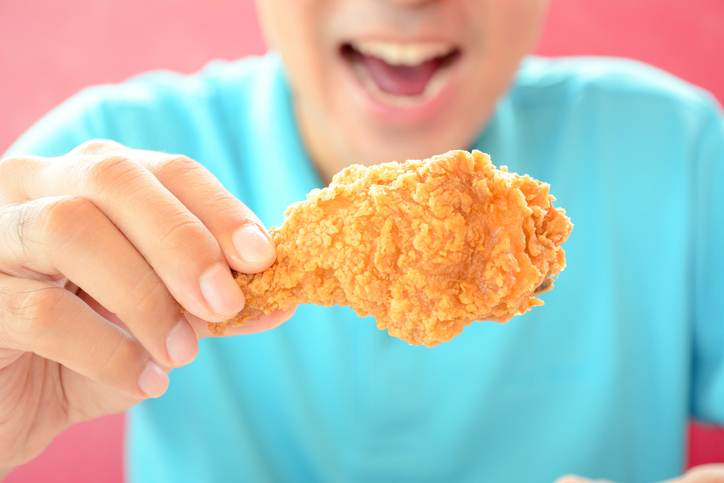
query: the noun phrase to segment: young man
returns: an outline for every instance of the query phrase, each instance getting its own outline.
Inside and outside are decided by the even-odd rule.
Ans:
[[[718,182],[724,178],[724,136],[721,111],[708,94],[656,70],[635,63],[603,59],[548,60],[529,56],[547,6],[545,0],[378,1],[266,0],[257,4],[274,55],[231,63],[214,63],[193,77],[154,72],[118,85],[85,90],[47,116],[17,142],[0,166],[0,468],[9,469],[32,458],[69,424],[131,407],[128,451],[131,481],[550,481],[568,472],[625,481],[656,481],[682,473],[686,422],[691,417],[724,424],[724,221]],[[208,340],[193,365],[167,373],[195,359],[198,339],[209,335],[204,321],[221,321],[240,310],[244,301],[227,268],[253,273],[270,266],[275,256],[261,225],[278,225],[284,209],[348,164],[423,157],[450,149],[475,147],[492,154],[494,161],[547,181],[577,227],[567,244],[568,265],[543,307],[505,324],[475,324],[453,341],[433,349],[407,346],[343,308],[299,307],[291,321],[271,331],[291,314],[276,314],[238,329],[237,334],[265,331],[257,335]],[[182,317],[178,304],[194,316]]]

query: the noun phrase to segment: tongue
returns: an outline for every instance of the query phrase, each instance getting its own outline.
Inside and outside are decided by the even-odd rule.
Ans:
[[[372,56],[362,55],[360,58],[361,63],[365,66],[371,78],[381,90],[390,94],[401,96],[415,96],[423,93],[427,84],[435,72],[439,65],[439,59],[432,59],[415,66],[391,65],[380,59]]]

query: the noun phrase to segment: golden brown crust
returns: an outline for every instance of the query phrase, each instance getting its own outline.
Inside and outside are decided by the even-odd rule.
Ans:
[[[310,192],[305,201],[289,206],[282,226],[270,231],[277,250],[277,262],[265,272],[253,275],[237,274],[237,280],[246,295],[246,309],[226,324],[237,325],[271,311],[288,309],[299,303],[352,306],[358,314],[375,316],[378,327],[410,343],[430,346],[451,339],[473,320],[505,321],[543,303],[533,295],[552,286],[552,279],[565,267],[565,256],[561,246],[573,227],[562,209],[554,208],[547,184],[495,168],[487,155],[479,152],[452,151],[427,160],[387,163],[370,166],[352,165],[337,174],[327,188]]]

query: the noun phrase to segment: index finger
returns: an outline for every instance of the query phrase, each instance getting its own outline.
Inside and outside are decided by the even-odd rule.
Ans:
[[[186,310],[209,321],[223,321],[239,312],[244,304],[243,294],[233,278],[217,240],[200,220],[186,207],[147,169],[138,162],[129,158],[126,152],[120,150],[113,153],[87,154],[77,151],[56,159],[35,159],[31,162],[16,163],[16,179],[23,179],[22,187],[25,197],[31,199],[49,196],[80,195],[94,202],[122,232],[150,264],[174,297]]]
[[[139,159],[152,159],[149,168],[166,187],[205,224],[218,241],[230,266],[239,272],[254,273],[264,270],[272,264],[276,256],[274,245],[258,217],[243,203],[229,193],[223,185],[201,164],[187,157],[179,155],[159,156],[159,153],[151,153],[157,156],[141,155]]]
[[[111,154],[120,153],[138,160],[155,175],[162,184],[185,206],[204,223],[219,243],[230,266],[240,273],[256,273],[264,270],[272,264],[276,256],[275,249],[270,237],[262,223],[253,211],[230,193],[213,174],[200,163],[184,155],[129,148],[113,142],[100,141],[88,143],[80,149],[86,152]]]

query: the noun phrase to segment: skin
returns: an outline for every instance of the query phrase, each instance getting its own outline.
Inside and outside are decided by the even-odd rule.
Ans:
[[[693,468],[679,477],[661,482],[662,483],[720,483],[724,481],[724,465],[714,464],[700,466]],[[601,479],[591,479],[573,475],[568,475],[558,479],[555,483],[613,483],[609,480]]]
[[[201,165],[185,157],[129,149],[111,142],[90,142],[59,158],[20,157],[0,160],[0,475],[38,455],[57,434],[73,423],[124,410],[145,399],[162,395],[169,384],[168,371],[191,362],[197,356],[199,338],[210,336],[205,323],[226,320],[244,307],[243,295],[231,279],[229,268],[246,273],[262,272],[276,257],[256,216],[230,194]],[[496,101],[508,86],[522,57],[533,47],[549,0],[262,0],[257,7],[270,44],[281,53],[292,86],[295,111],[306,149],[326,178],[352,162],[366,163],[424,157],[455,148],[467,148],[490,116]],[[337,52],[341,41],[363,38],[399,41],[441,40],[455,43],[462,51],[454,87],[445,103],[424,115],[379,115],[349,82]],[[231,336],[269,330],[290,317],[292,313],[278,313],[224,332]],[[242,227],[262,230],[251,237]]]
[[[245,301],[228,268],[250,273],[265,269],[274,261],[275,253],[255,215],[230,195],[206,169],[186,157],[128,149],[112,142],[89,142],[58,158],[18,157],[0,161],[0,312],[0,468],[12,468],[37,456],[59,432],[74,423],[125,410],[144,399],[161,396],[169,385],[168,370],[190,363],[198,353],[198,338],[210,336],[206,321],[219,322],[240,311]],[[274,328],[292,314],[274,314],[234,331],[243,334]],[[247,233],[257,229],[258,235],[244,239],[238,233]]]
[[[351,162],[364,163],[424,158],[452,149],[468,147],[489,117],[497,100],[509,85],[521,60],[534,46],[548,5],[548,0],[354,1],[350,0],[265,0],[256,2],[261,24],[271,45],[280,53],[295,93],[295,109],[306,147],[322,173],[328,178]],[[451,42],[461,48],[462,54],[456,75],[455,91],[442,107],[429,115],[414,119],[391,119],[374,114],[349,81],[345,65],[340,61],[338,49],[342,41],[376,39],[400,42],[435,40]]]

